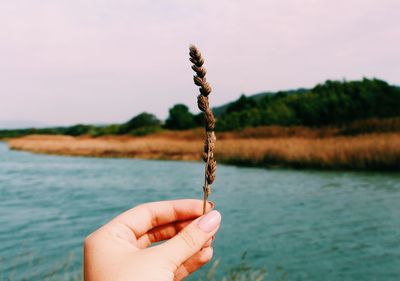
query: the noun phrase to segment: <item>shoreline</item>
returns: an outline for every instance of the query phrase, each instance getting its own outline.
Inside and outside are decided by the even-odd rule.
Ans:
[[[226,164],[247,167],[280,168],[327,170],[335,170],[350,171],[354,170],[367,171],[400,171],[400,133],[382,133],[380,134],[369,134],[347,137],[314,138],[310,139],[299,137],[262,138],[224,138],[217,141],[216,152],[217,161]],[[201,161],[202,140],[195,138],[188,139],[170,136],[158,136],[134,137],[130,136],[82,137],[76,137],[53,135],[33,135],[24,137],[4,140],[12,150],[28,151],[33,153],[66,156],[74,156],[104,158],[133,158],[142,159],[188,161]]]

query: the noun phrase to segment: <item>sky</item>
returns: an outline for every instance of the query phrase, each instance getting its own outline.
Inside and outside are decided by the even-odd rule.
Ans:
[[[114,123],[123,122],[143,111],[151,112],[163,119],[167,117],[169,108],[178,103],[184,103],[195,113],[199,112],[196,106],[197,89],[192,82],[192,72],[188,58],[188,46],[194,42],[205,56],[208,80],[213,88],[209,101],[213,107],[238,98],[243,93],[249,95],[265,91],[273,91],[303,87],[311,87],[328,79],[360,79],[364,77],[376,77],[400,86],[400,0],[270,0],[154,0],[150,1],[134,0],[0,0],[0,120],[27,120],[54,125],[66,125],[78,123]]]

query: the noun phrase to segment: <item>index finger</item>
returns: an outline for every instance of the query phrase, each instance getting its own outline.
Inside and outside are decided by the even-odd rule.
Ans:
[[[177,221],[195,219],[203,214],[203,201],[194,199],[180,199],[182,200],[161,201],[143,204],[133,208],[123,213],[111,221],[114,222],[118,222],[127,226],[135,235],[137,239],[151,229],[158,226]],[[207,212],[213,208],[213,204],[208,201],[207,208]]]

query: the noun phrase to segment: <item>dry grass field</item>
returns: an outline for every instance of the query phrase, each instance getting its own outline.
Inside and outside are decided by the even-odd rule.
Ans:
[[[389,170],[400,171],[400,133],[375,133],[352,136],[333,136],[317,137],[308,133],[304,136],[249,137],[245,137],[245,131],[240,133],[222,133],[217,135],[216,156],[218,161],[231,164],[251,166],[307,168],[330,169],[373,170]],[[151,159],[192,160],[196,161],[201,159],[202,143],[203,136],[201,129],[183,132],[162,132],[154,135],[143,137],[121,136],[112,136],[95,138],[87,137],[47,136],[30,136],[8,140],[9,148],[40,153],[63,155],[104,157],[129,157]]]

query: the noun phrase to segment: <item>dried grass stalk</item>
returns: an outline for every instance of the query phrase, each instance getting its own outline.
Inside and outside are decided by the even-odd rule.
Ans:
[[[200,93],[197,98],[198,108],[204,113],[205,121],[205,137],[203,159],[206,163],[205,168],[205,176],[203,190],[204,197],[203,198],[203,214],[205,213],[207,201],[211,191],[211,185],[215,180],[217,164],[214,157],[214,151],[216,139],[214,130],[215,126],[215,119],[212,111],[209,105],[208,97],[211,92],[211,87],[205,78],[206,70],[203,66],[204,60],[200,52],[195,45],[191,45],[189,54],[190,56],[190,61],[193,63],[192,68],[196,74],[193,78],[195,85],[199,86]]]

